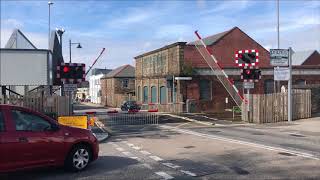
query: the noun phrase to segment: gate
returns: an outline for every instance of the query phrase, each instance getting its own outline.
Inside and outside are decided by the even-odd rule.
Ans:
[[[159,115],[158,113],[146,112],[136,112],[132,113],[128,112],[122,113],[116,113],[118,112],[112,113],[113,112],[102,115],[97,115],[100,122],[104,124],[104,128],[105,127],[111,131],[110,133],[112,134],[116,134],[141,132],[142,130],[146,131],[151,130],[156,128],[159,123]]]

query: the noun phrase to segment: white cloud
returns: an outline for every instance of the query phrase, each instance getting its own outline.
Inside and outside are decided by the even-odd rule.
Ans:
[[[173,24],[169,25],[165,25],[160,27],[159,28],[155,33],[155,38],[160,39],[164,39],[162,38],[169,39],[175,39],[173,40],[183,39],[187,37],[191,37],[189,36],[192,35],[193,31],[191,26],[183,24]]]
[[[146,11],[142,11],[141,9],[136,9],[132,10],[125,15],[120,17],[116,17],[110,21],[108,21],[106,25],[109,27],[118,28],[124,28],[130,25],[135,25],[138,23],[144,22],[148,19],[152,18],[154,15],[154,13]]]
[[[203,11],[199,13],[203,15],[210,14],[221,12],[234,12],[242,10],[248,7],[248,6],[253,4],[253,1],[250,1],[250,4],[248,0],[229,0],[227,1],[219,1],[219,3],[215,6],[209,8],[211,9],[204,11]]]

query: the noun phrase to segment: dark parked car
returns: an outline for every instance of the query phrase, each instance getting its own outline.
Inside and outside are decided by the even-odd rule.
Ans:
[[[124,111],[138,111],[142,108],[135,102],[137,101],[124,101],[122,105],[121,106],[121,110]]]
[[[79,171],[85,169],[89,163],[98,158],[99,146],[98,141],[91,131],[83,129],[60,125],[57,121],[37,112],[25,108],[14,106],[4,105],[0,105],[0,173],[45,166],[64,166],[70,170],[75,171]]]

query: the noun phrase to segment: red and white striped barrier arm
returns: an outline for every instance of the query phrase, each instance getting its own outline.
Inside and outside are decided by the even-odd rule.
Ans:
[[[195,46],[201,55],[212,70],[216,76],[217,78],[222,84],[227,91],[238,106],[241,106],[243,102],[247,103],[247,101],[244,97],[235,86],[233,79],[229,78],[229,77],[222,68],[221,66],[217,60],[213,55],[211,51],[204,42],[203,40],[197,31],[195,31],[195,33],[201,44],[200,44],[196,42]]]

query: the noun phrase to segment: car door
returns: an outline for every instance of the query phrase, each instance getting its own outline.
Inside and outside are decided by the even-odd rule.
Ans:
[[[1,126],[0,137],[0,171],[7,171],[22,168],[28,163],[23,159],[22,154],[24,150],[20,148],[20,144],[15,130],[13,127],[13,124],[11,120],[11,114],[10,107],[6,106],[2,106],[0,110],[0,122]]]
[[[52,125],[48,120],[31,111],[21,108],[13,108],[11,111],[11,118],[13,122],[16,133],[15,134],[18,142],[17,147],[21,153],[20,161],[23,162],[27,166],[36,166],[54,163],[59,158],[61,159],[63,153],[64,147],[64,143],[62,134],[60,130],[52,131],[50,129]]]
[[[6,113],[5,109],[1,109],[1,106],[0,109],[0,172],[8,171],[8,170],[17,168],[18,166],[19,168],[19,162],[15,161],[17,160],[17,157],[15,156],[15,152],[17,149],[15,147],[15,141],[10,135],[10,124],[9,126],[6,116],[5,118]]]

